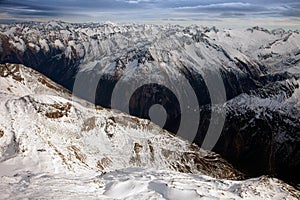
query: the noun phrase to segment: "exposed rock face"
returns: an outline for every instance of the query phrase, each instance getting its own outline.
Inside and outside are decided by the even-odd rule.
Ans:
[[[140,25],[128,25],[118,26],[110,24],[103,25],[91,24],[86,25],[59,23],[54,24],[40,23],[30,24],[2,25],[0,36],[2,48],[0,55],[0,63],[10,62],[22,63],[39,71],[72,91],[78,72],[84,73],[86,85],[84,95],[75,94],[99,105],[110,108],[114,89],[123,77],[130,76],[135,69],[141,70],[140,79],[147,79],[148,74],[155,74],[158,69],[166,73],[157,78],[163,80],[168,79],[175,80],[180,75],[184,75],[195,92],[201,109],[198,132],[195,142],[201,146],[211,120],[211,96],[206,81],[205,75],[212,72],[221,74],[228,102],[225,107],[227,116],[222,134],[214,150],[224,156],[239,168],[251,176],[266,174],[275,175],[287,180],[293,179],[298,183],[300,178],[293,174],[299,166],[299,107],[298,84],[300,59],[299,48],[300,35],[298,31],[270,31],[256,27],[244,31],[226,30],[222,31],[200,27],[187,27],[173,26],[169,27]],[[162,85],[151,84],[141,88],[128,88],[128,90],[137,89],[138,93],[130,99],[129,113],[139,117],[149,119],[148,111],[151,106],[158,103],[163,105],[168,115],[164,128],[174,133],[178,130],[183,108],[168,90]],[[95,79],[99,80],[96,89],[90,87]],[[175,87],[184,83],[174,81]],[[178,87],[177,91],[185,91]],[[56,113],[55,116],[63,116]]]
[[[1,59],[1,63],[19,63],[23,64],[27,66],[31,66],[33,69],[37,70],[53,80],[59,83],[65,87],[69,89],[72,87],[73,81],[73,77],[77,72],[80,59],[72,54],[72,57],[70,58],[65,55],[62,50],[54,47],[49,47],[48,51],[44,50],[40,50],[38,51],[34,48],[29,47],[20,52],[19,50],[15,48],[9,43],[10,39],[7,35],[0,34],[0,38],[2,42],[2,47],[4,50],[0,53]],[[25,44],[30,43],[24,39]]]
[[[294,79],[284,81],[280,81],[270,84],[265,87],[251,92],[253,94],[243,94],[227,102],[226,107],[227,116],[221,136],[213,151],[221,153],[224,157],[230,161],[239,169],[251,176],[257,176],[261,174],[271,174],[284,179],[297,183],[300,177],[296,173],[299,167],[299,159],[300,125],[299,93],[300,95],[299,82]],[[204,123],[200,125],[201,132],[195,140],[196,143],[201,144],[204,135],[209,123],[209,119],[211,111],[211,107],[203,107],[202,115]]]

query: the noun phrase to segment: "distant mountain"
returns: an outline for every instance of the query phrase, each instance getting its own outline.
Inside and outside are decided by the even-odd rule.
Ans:
[[[204,198],[232,198],[279,199],[283,198],[296,199],[300,197],[300,193],[292,187],[276,179],[264,177],[242,181],[237,181],[243,176],[217,154],[204,150],[165,131],[147,120],[139,119],[116,111],[94,106],[90,103],[73,96],[65,89],[39,73],[22,65],[10,64],[1,64],[0,69],[0,113],[0,184],[1,198],[71,198],[132,199],[136,198],[143,199],[155,198],[159,199]]]
[[[288,31],[280,29],[272,30],[256,27],[245,30],[225,30],[196,26],[185,27],[172,25],[166,26],[142,25],[90,24],[73,24],[52,21],[48,23],[29,23],[9,25],[1,25],[0,42],[0,63],[21,63],[38,71],[83,98],[104,107],[115,108],[115,104],[121,107],[126,107],[124,98],[129,101],[129,114],[150,120],[149,109],[153,104],[162,103],[167,111],[167,121],[163,128],[175,134],[183,128],[181,136],[187,139],[193,139],[195,143],[209,149],[214,146],[206,145],[205,138],[213,132],[219,140],[212,150],[227,158],[236,167],[251,177],[266,174],[274,175],[288,181],[299,183],[300,178],[297,172],[300,166],[299,159],[300,125],[299,110],[300,38],[300,31]],[[176,94],[182,94],[184,98],[190,100],[189,90],[184,80],[188,80],[188,84],[195,93],[199,108],[192,104],[183,104],[176,98]],[[153,75],[158,84],[149,84],[144,87],[138,87],[139,83],[149,79],[149,75]],[[111,105],[117,87],[124,93],[119,94],[118,103]],[[185,109],[193,115],[193,110],[199,111],[198,117],[183,117]],[[220,124],[221,128],[210,131],[210,124]],[[217,77],[209,78],[212,74],[220,74],[222,85]],[[191,130],[196,120],[196,137]],[[128,97],[129,91],[136,91],[133,96]],[[182,119],[187,121],[186,126],[181,126]],[[172,85],[171,91],[162,86]],[[78,89],[78,79],[81,83]]]

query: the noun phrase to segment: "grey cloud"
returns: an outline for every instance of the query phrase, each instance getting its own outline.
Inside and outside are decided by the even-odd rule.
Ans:
[[[217,12],[232,11],[236,11],[253,12],[262,11],[266,10],[266,8],[262,6],[250,4],[248,3],[243,3],[239,2],[235,3],[232,2],[230,3],[211,4],[207,5],[200,5],[192,7],[183,7],[175,8],[175,9],[180,11],[199,12]]]
[[[5,0],[1,0],[3,1],[0,1],[0,12],[5,13],[11,14],[14,17],[20,17],[24,16],[28,17],[33,16],[31,17],[42,16],[58,16],[62,13],[58,9],[50,5],[38,4],[34,1],[24,1],[22,2],[14,0],[9,1]]]
[[[16,0],[0,0],[0,12],[11,14],[13,16],[21,17],[23,16],[30,17],[32,14],[32,17],[41,16],[39,17],[58,16],[63,16],[73,14],[77,15],[76,12],[81,12],[104,11],[108,11],[129,10],[138,9],[143,8],[137,4],[131,4],[125,1],[115,0],[103,0],[99,1],[95,0],[78,0],[80,1],[72,0],[59,0],[45,1],[29,0],[20,2]]]
[[[300,3],[289,3],[281,4],[277,3],[271,4],[254,4],[242,2],[230,2],[226,3],[220,3],[203,5],[199,5],[191,7],[178,7],[173,9],[180,12],[191,13],[202,13],[211,14],[215,16],[227,17],[254,16],[260,15],[265,17],[272,16],[299,16],[300,11],[299,6],[300,8]]]
[[[231,12],[224,12],[226,13],[221,13],[220,16],[223,17],[231,18],[238,17],[243,17],[247,15],[245,13]]]
[[[96,13],[100,15],[105,15],[105,12],[113,13],[111,14],[117,17],[120,12],[127,13],[133,18],[142,19],[146,15],[142,14],[148,12],[147,17],[159,18],[166,13],[175,18],[194,16],[200,16],[204,14],[207,16],[216,17],[233,17],[254,16],[261,15],[262,17],[275,16],[289,16],[298,17],[300,12],[300,2],[297,0],[268,0],[264,1],[256,0],[213,0],[209,1],[199,0],[126,0],[52,0],[48,1],[38,0],[25,0],[21,1],[15,0],[0,0],[0,12],[9,14],[14,17],[20,17],[24,16],[29,17],[49,17],[54,16],[61,17],[74,15],[74,17],[81,15],[91,16]]]
[[[280,14],[284,16],[291,17],[300,17],[300,3],[299,2],[295,3],[288,4],[284,6],[283,5],[284,9],[281,10]]]
[[[283,16],[294,17],[300,17],[300,9],[290,9],[292,10],[285,11],[281,13]]]

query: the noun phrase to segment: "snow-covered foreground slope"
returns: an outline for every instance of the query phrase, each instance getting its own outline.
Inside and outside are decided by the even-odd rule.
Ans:
[[[94,106],[84,101],[72,96],[68,92],[45,77],[32,70],[21,65],[8,65],[0,65],[0,114],[0,189],[1,198],[75,198],[152,199],[181,199],[186,197],[190,199],[211,198],[243,198],[280,199],[284,198],[293,199],[299,198],[299,193],[291,187],[280,181],[265,177],[243,181],[231,181],[222,179],[240,179],[242,175],[218,155],[201,149],[185,141],[173,136],[147,120],[141,120],[113,110],[108,110]],[[205,175],[213,176],[217,179],[211,178]]]
[[[233,199],[266,200],[299,199],[299,192],[290,186],[276,179],[264,177],[242,181],[235,181],[216,179],[207,176],[191,174],[186,174],[173,171],[159,170],[153,170],[138,168],[128,168],[110,172],[103,175],[96,175],[90,174],[85,176],[80,174],[77,176],[63,176],[41,173],[28,172],[9,177],[6,176],[1,178],[0,187],[0,191],[3,198],[14,199],[22,199],[26,198],[33,199],[87,199],[137,199],[141,200],[158,199],[178,200],[187,199],[191,200],[202,199]]]

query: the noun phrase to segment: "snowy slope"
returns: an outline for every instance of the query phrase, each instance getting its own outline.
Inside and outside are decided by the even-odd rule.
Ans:
[[[0,190],[2,198],[15,199],[22,199],[26,198],[33,199],[87,199],[137,199],[141,200],[156,199],[168,199],[175,200],[188,199],[192,200],[197,199],[247,199],[264,200],[299,199],[299,192],[290,186],[276,179],[264,177],[242,181],[235,181],[216,179],[206,176],[191,174],[186,174],[173,171],[157,170],[153,170],[138,168],[128,168],[120,170],[114,171],[101,175],[90,174],[86,176],[82,175],[74,176],[60,176],[51,174],[27,172],[8,177],[1,177]]]
[[[210,198],[255,199],[296,199],[300,196],[299,192],[279,180],[264,177],[242,181],[223,180],[222,178],[239,179],[241,175],[224,160],[214,153],[202,150],[194,145],[175,137],[148,121],[139,119],[111,110],[95,107],[90,104],[71,95],[45,77],[32,70],[21,65],[0,65],[1,100],[0,107],[1,118],[0,123],[0,185],[1,199],[12,198],[16,199],[31,198],[58,198],[71,199],[75,198],[110,199],[178,199],[187,198],[191,199]],[[216,177],[217,179],[212,178],[205,175]]]
[[[234,55],[238,58],[245,58],[251,61],[256,61],[261,63],[266,66],[269,72],[277,72],[288,71],[294,73],[299,74],[300,66],[300,36],[299,31],[288,31],[277,29],[271,31],[263,28],[255,27],[244,30],[227,30],[216,32],[212,32],[207,33],[208,36],[218,41],[230,55]]]
[[[111,110],[107,110],[100,107],[96,107],[61,90],[62,88],[36,72],[21,65],[1,65],[1,120],[0,125],[2,134],[1,139],[1,169],[9,167],[13,172],[31,170],[33,166],[36,172],[69,173],[77,173],[81,171],[96,171],[103,172],[133,166],[161,169],[171,169],[184,172],[201,173],[217,177],[237,179],[241,175],[225,161],[216,154],[200,149],[196,146],[173,136],[147,120],[142,120]]]

